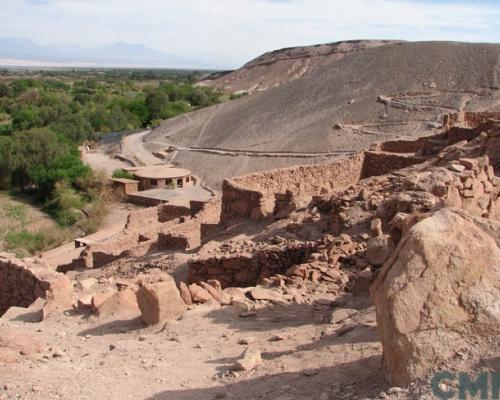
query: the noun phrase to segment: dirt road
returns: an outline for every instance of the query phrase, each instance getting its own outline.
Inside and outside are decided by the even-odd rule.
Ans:
[[[151,131],[147,130],[142,132],[125,136],[122,140],[122,154],[128,158],[139,161],[142,165],[152,165],[157,164],[162,162],[162,160],[152,155],[152,153],[145,148],[143,138]],[[167,146],[165,144],[161,144],[162,148]]]

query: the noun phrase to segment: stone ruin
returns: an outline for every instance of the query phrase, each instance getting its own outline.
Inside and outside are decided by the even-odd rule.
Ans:
[[[101,268],[123,257],[137,257],[151,252],[197,250],[198,254],[189,261],[188,278],[175,282],[164,277],[145,283],[140,279],[127,286],[128,293],[136,293],[145,323],[156,323],[166,318],[177,318],[188,305],[213,301],[222,304],[260,300],[302,302],[301,295],[286,288],[290,286],[313,287],[326,283],[330,292],[338,294],[349,292],[356,296],[370,292],[376,307],[378,328],[384,349],[384,366],[390,383],[402,385],[423,377],[439,366],[453,367],[457,349],[481,357],[487,349],[499,348],[500,304],[499,236],[500,192],[500,124],[490,119],[492,115],[465,114],[463,126],[451,127],[442,133],[412,141],[404,140],[383,142],[366,151],[326,165],[307,165],[253,174],[224,181],[222,199],[206,203],[192,203],[190,208],[159,206],[132,213],[123,231],[105,241],[88,245],[71,267]],[[0,259],[0,271],[6,278],[0,282],[9,282],[2,298],[2,310],[13,305],[27,305],[38,296],[53,298],[64,275],[54,273],[48,279],[39,276],[34,265],[19,267],[16,261]],[[260,234],[258,240],[235,241],[215,235],[229,230],[240,222],[274,227],[269,232]],[[445,122],[445,126],[457,117],[451,116]]]
[[[13,255],[5,253],[0,253],[0,316],[11,307],[28,307],[39,297],[51,302],[50,308],[69,307],[72,303],[72,290],[69,279],[64,275],[54,271],[43,264],[18,260]]]
[[[190,207],[163,204],[130,213],[125,227],[122,231],[102,241],[88,244],[82,252],[79,258],[75,260],[69,265],[61,266],[61,271],[80,267],[89,268],[100,268],[123,257],[137,257],[152,252],[171,250],[182,250],[194,248],[200,245],[203,233],[211,227],[219,223],[220,203],[216,200],[209,202],[192,201]]]

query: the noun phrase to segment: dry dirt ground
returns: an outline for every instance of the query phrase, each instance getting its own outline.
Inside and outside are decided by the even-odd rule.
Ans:
[[[111,157],[108,155],[100,151],[85,153],[82,160],[88,165],[95,171],[104,171],[107,177],[111,177],[114,171],[121,168],[129,166],[127,163]]]
[[[44,352],[19,364],[0,365],[0,399],[164,399],[168,400],[189,399],[310,399],[373,398],[389,388],[384,386],[381,368],[381,346],[376,337],[374,309],[367,307],[367,298],[355,298],[343,307],[360,309],[355,315],[336,324],[329,323],[333,309],[328,303],[333,298],[319,289],[312,297],[318,301],[308,304],[285,305],[266,303],[257,304],[255,316],[240,317],[240,310],[233,306],[195,306],[184,315],[181,320],[164,325],[144,328],[137,316],[108,320],[77,313],[48,319],[36,325],[36,336],[47,343]],[[241,373],[230,370],[249,343],[262,351],[263,364],[254,371]],[[2,325],[23,329],[24,321],[1,321]]]

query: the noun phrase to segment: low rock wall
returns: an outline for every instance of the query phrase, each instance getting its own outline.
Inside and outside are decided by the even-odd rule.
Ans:
[[[220,201],[214,201],[203,204],[196,203],[194,211],[186,207],[165,204],[131,213],[128,217],[127,223],[124,230],[103,241],[89,244],[82,252],[81,256],[73,262],[74,267],[99,268],[119,259],[132,256],[141,256],[153,250],[181,250],[201,245],[202,235],[208,228],[218,224],[220,216]],[[195,214],[192,218],[191,214]]]
[[[191,261],[189,265],[189,282],[194,283],[211,279],[215,279],[219,280],[223,288],[228,287],[241,287],[254,286],[263,279],[279,274],[284,274],[291,266],[300,264],[306,261],[314,250],[314,244],[306,245],[301,242],[296,243],[298,244],[285,246],[270,246],[266,249],[249,251],[235,255],[230,255],[219,257],[212,257]]]
[[[64,275],[56,272],[43,265],[35,264],[22,261],[9,254],[4,253],[0,253],[0,316],[11,306],[27,307],[38,298],[50,298],[56,301],[60,301],[63,306],[69,305],[71,298],[71,286],[68,278]]]
[[[404,155],[381,152],[367,152],[364,153],[364,159],[361,178],[365,178],[373,176],[383,175],[391,172],[397,170],[425,161],[425,158],[411,155]]]

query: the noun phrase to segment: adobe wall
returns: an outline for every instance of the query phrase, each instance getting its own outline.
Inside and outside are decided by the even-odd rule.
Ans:
[[[54,271],[43,265],[30,263],[22,261],[9,254],[4,253],[0,253],[0,316],[11,306],[27,307],[38,298],[50,298],[56,301],[62,301],[61,305],[66,306],[71,297],[72,290],[68,278],[64,275]]]
[[[360,153],[330,164],[310,165],[305,165],[267,171],[230,179],[226,179],[223,183],[222,210],[221,221],[236,217],[246,217],[256,220],[266,218],[274,209],[274,193],[284,193],[288,190],[297,198],[307,199],[322,192],[330,192],[343,189],[357,182],[361,178],[364,154]]]

